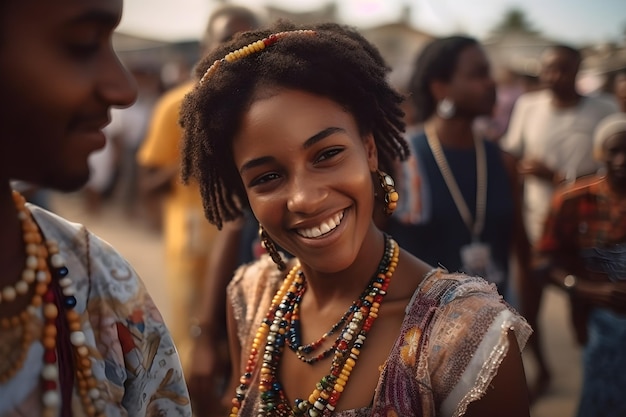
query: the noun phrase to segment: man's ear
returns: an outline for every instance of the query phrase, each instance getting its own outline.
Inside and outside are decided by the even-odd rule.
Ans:
[[[376,144],[372,133],[368,133],[363,139],[364,141],[364,145],[368,161],[368,165],[371,172],[377,171],[378,167],[378,154]]]

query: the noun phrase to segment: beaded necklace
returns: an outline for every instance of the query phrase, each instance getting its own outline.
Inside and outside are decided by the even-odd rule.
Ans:
[[[13,286],[7,286],[2,291],[2,303],[11,302],[19,296],[28,294],[30,285],[35,285],[34,295],[25,311],[12,317],[4,318],[0,321],[0,329],[7,329],[20,326],[23,328],[21,350],[14,365],[0,376],[0,383],[9,380],[21,369],[30,345],[35,338],[27,324],[35,319],[41,306],[44,323],[41,333],[41,342],[44,349],[43,360],[44,364],[41,373],[43,417],[56,417],[61,408],[61,415],[71,415],[71,394],[73,390],[67,383],[67,379],[64,370],[74,369],[77,382],[76,386],[86,415],[90,417],[104,417],[100,400],[100,392],[97,388],[97,382],[93,376],[85,336],[81,329],[80,317],[74,309],[76,305],[75,289],[57,243],[51,240],[45,241],[39,228],[31,214],[22,195],[13,190],[13,198],[21,224],[27,258],[25,268],[19,281]],[[60,316],[60,309],[64,312],[64,318]],[[69,344],[71,349],[64,349]],[[72,363],[64,363],[67,359]]]
[[[399,247],[391,237],[385,235],[385,250],[377,270],[364,291],[337,323],[317,341],[309,345],[299,345],[299,321],[297,313],[299,304],[306,288],[304,275],[298,264],[289,272],[280,288],[273,298],[269,311],[256,333],[244,371],[232,402],[231,417],[237,416],[252,381],[253,373],[261,359],[259,382],[260,403],[258,416],[286,417],[291,416],[330,416],[334,411],[366,340],[367,335],[378,315],[378,311],[398,262]],[[311,394],[307,399],[296,399],[293,406],[288,405],[282,385],[278,379],[278,368],[285,344],[291,345],[291,349],[312,351],[321,345],[324,340],[341,327],[340,335],[331,348],[316,357],[303,361],[311,363],[333,354],[329,373],[320,380]],[[260,359],[261,347],[263,351]]]

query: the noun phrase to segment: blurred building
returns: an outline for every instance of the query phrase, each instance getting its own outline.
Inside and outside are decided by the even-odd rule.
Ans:
[[[164,89],[168,88],[190,77],[192,67],[199,58],[199,42],[195,40],[172,42],[157,40],[116,32],[113,36],[113,46],[125,66],[131,69],[140,68],[147,71],[152,71],[160,73]]]
[[[542,53],[548,46],[556,44],[556,41],[545,37],[538,33],[525,31],[506,31],[491,35],[482,42],[493,66],[497,70],[500,68],[506,68],[523,75],[538,76],[540,65],[540,57]]]
[[[589,46],[581,49],[584,57],[581,72],[581,81],[590,91],[611,92],[615,75],[619,72],[626,71],[626,42],[620,43],[607,43]]]
[[[127,66],[156,67],[161,73],[166,88],[189,76],[191,69],[199,57],[199,45],[197,40],[178,42],[168,42],[143,38],[117,32],[114,36],[114,46]],[[399,21],[389,22],[372,27],[360,28],[365,37],[378,47],[387,62],[393,70],[390,79],[395,87],[404,90],[416,56],[421,50],[435,36],[413,27],[409,20],[411,6],[406,6]],[[497,74],[502,67],[520,74],[532,77],[538,74],[541,54],[549,46],[560,42],[543,35],[539,32],[526,27],[522,24],[518,29],[506,30],[501,27],[494,31],[486,38],[481,40]],[[612,74],[626,67],[626,43],[617,44],[592,45],[581,48],[584,57],[580,80],[581,90],[585,93],[601,89],[612,79]],[[271,6],[263,10],[269,23],[281,18],[303,24],[329,21],[342,23],[339,17],[336,3],[330,2],[307,12],[294,12]]]
[[[130,67],[141,66],[151,66],[159,69],[163,74],[165,78],[175,78],[175,68],[180,67],[182,71],[189,71],[198,58],[199,49],[198,40],[193,40],[173,43],[139,37],[117,32],[114,36],[114,47],[125,64]],[[391,81],[398,89],[404,89],[416,55],[424,45],[435,37],[429,34],[412,27],[408,20],[411,11],[407,8],[402,15],[404,20],[361,29],[364,36],[378,47],[385,60],[392,69]],[[268,21],[273,22],[279,19],[284,19],[300,24],[309,24],[319,22],[335,22],[342,23],[338,16],[336,3],[327,3],[319,8],[305,12],[293,12],[275,7],[267,7],[265,11]],[[166,87],[170,82],[164,79]]]

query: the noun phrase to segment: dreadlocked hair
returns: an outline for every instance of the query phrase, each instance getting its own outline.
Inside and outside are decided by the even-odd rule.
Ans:
[[[240,33],[231,41],[222,45],[203,59],[196,68],[197,79],[201,79],[211,65],[231,52],[276,33],[297,30],[306,31],[283,36],[262,50],[248,53],[230,62],[221,61],[186,97],[181,108],[181,124],[184,130],[182,153],[182,179],[186,183],[193,179],[199,183],[205,214],[209,221],[221,229],[223,222],[239,218],[248,202],[245,189],[235,165],[232,150],[232,139],[236,135],[240,122],[254,99],[255,92],[260,87],[297,89],[326,97],[338,103],[352,114],[362,135],[372,133],[378,150],[380,168],[392,173],[395,160],[405,160],[410,151],[402,134],[404,130],[403,113],[399,106],[404,98],[387,83],[386,77],[389,70],[377,49],[352,28],[330,23],[298,27],[288,22],[279,21],[270,29]]]

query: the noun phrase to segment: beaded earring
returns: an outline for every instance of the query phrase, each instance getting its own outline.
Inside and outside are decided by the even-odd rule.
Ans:
[[[389,216],[394,212],[397,207],[397,203],[399,198],[399,194],[395,189],[395,183],[392,177],[388,174],[380,170],[377,170],[376,173],[382,188],[385,193],[384,198],[385,208],[384,206],[384,211],[387,216]]]
[[[269,236],[261,224],[259,227],[259,237],[262,245],[270,256],[272,260],[277,266],[280,271],[284,271],[286,269],[286,265],[277,249],[275,244]]]

